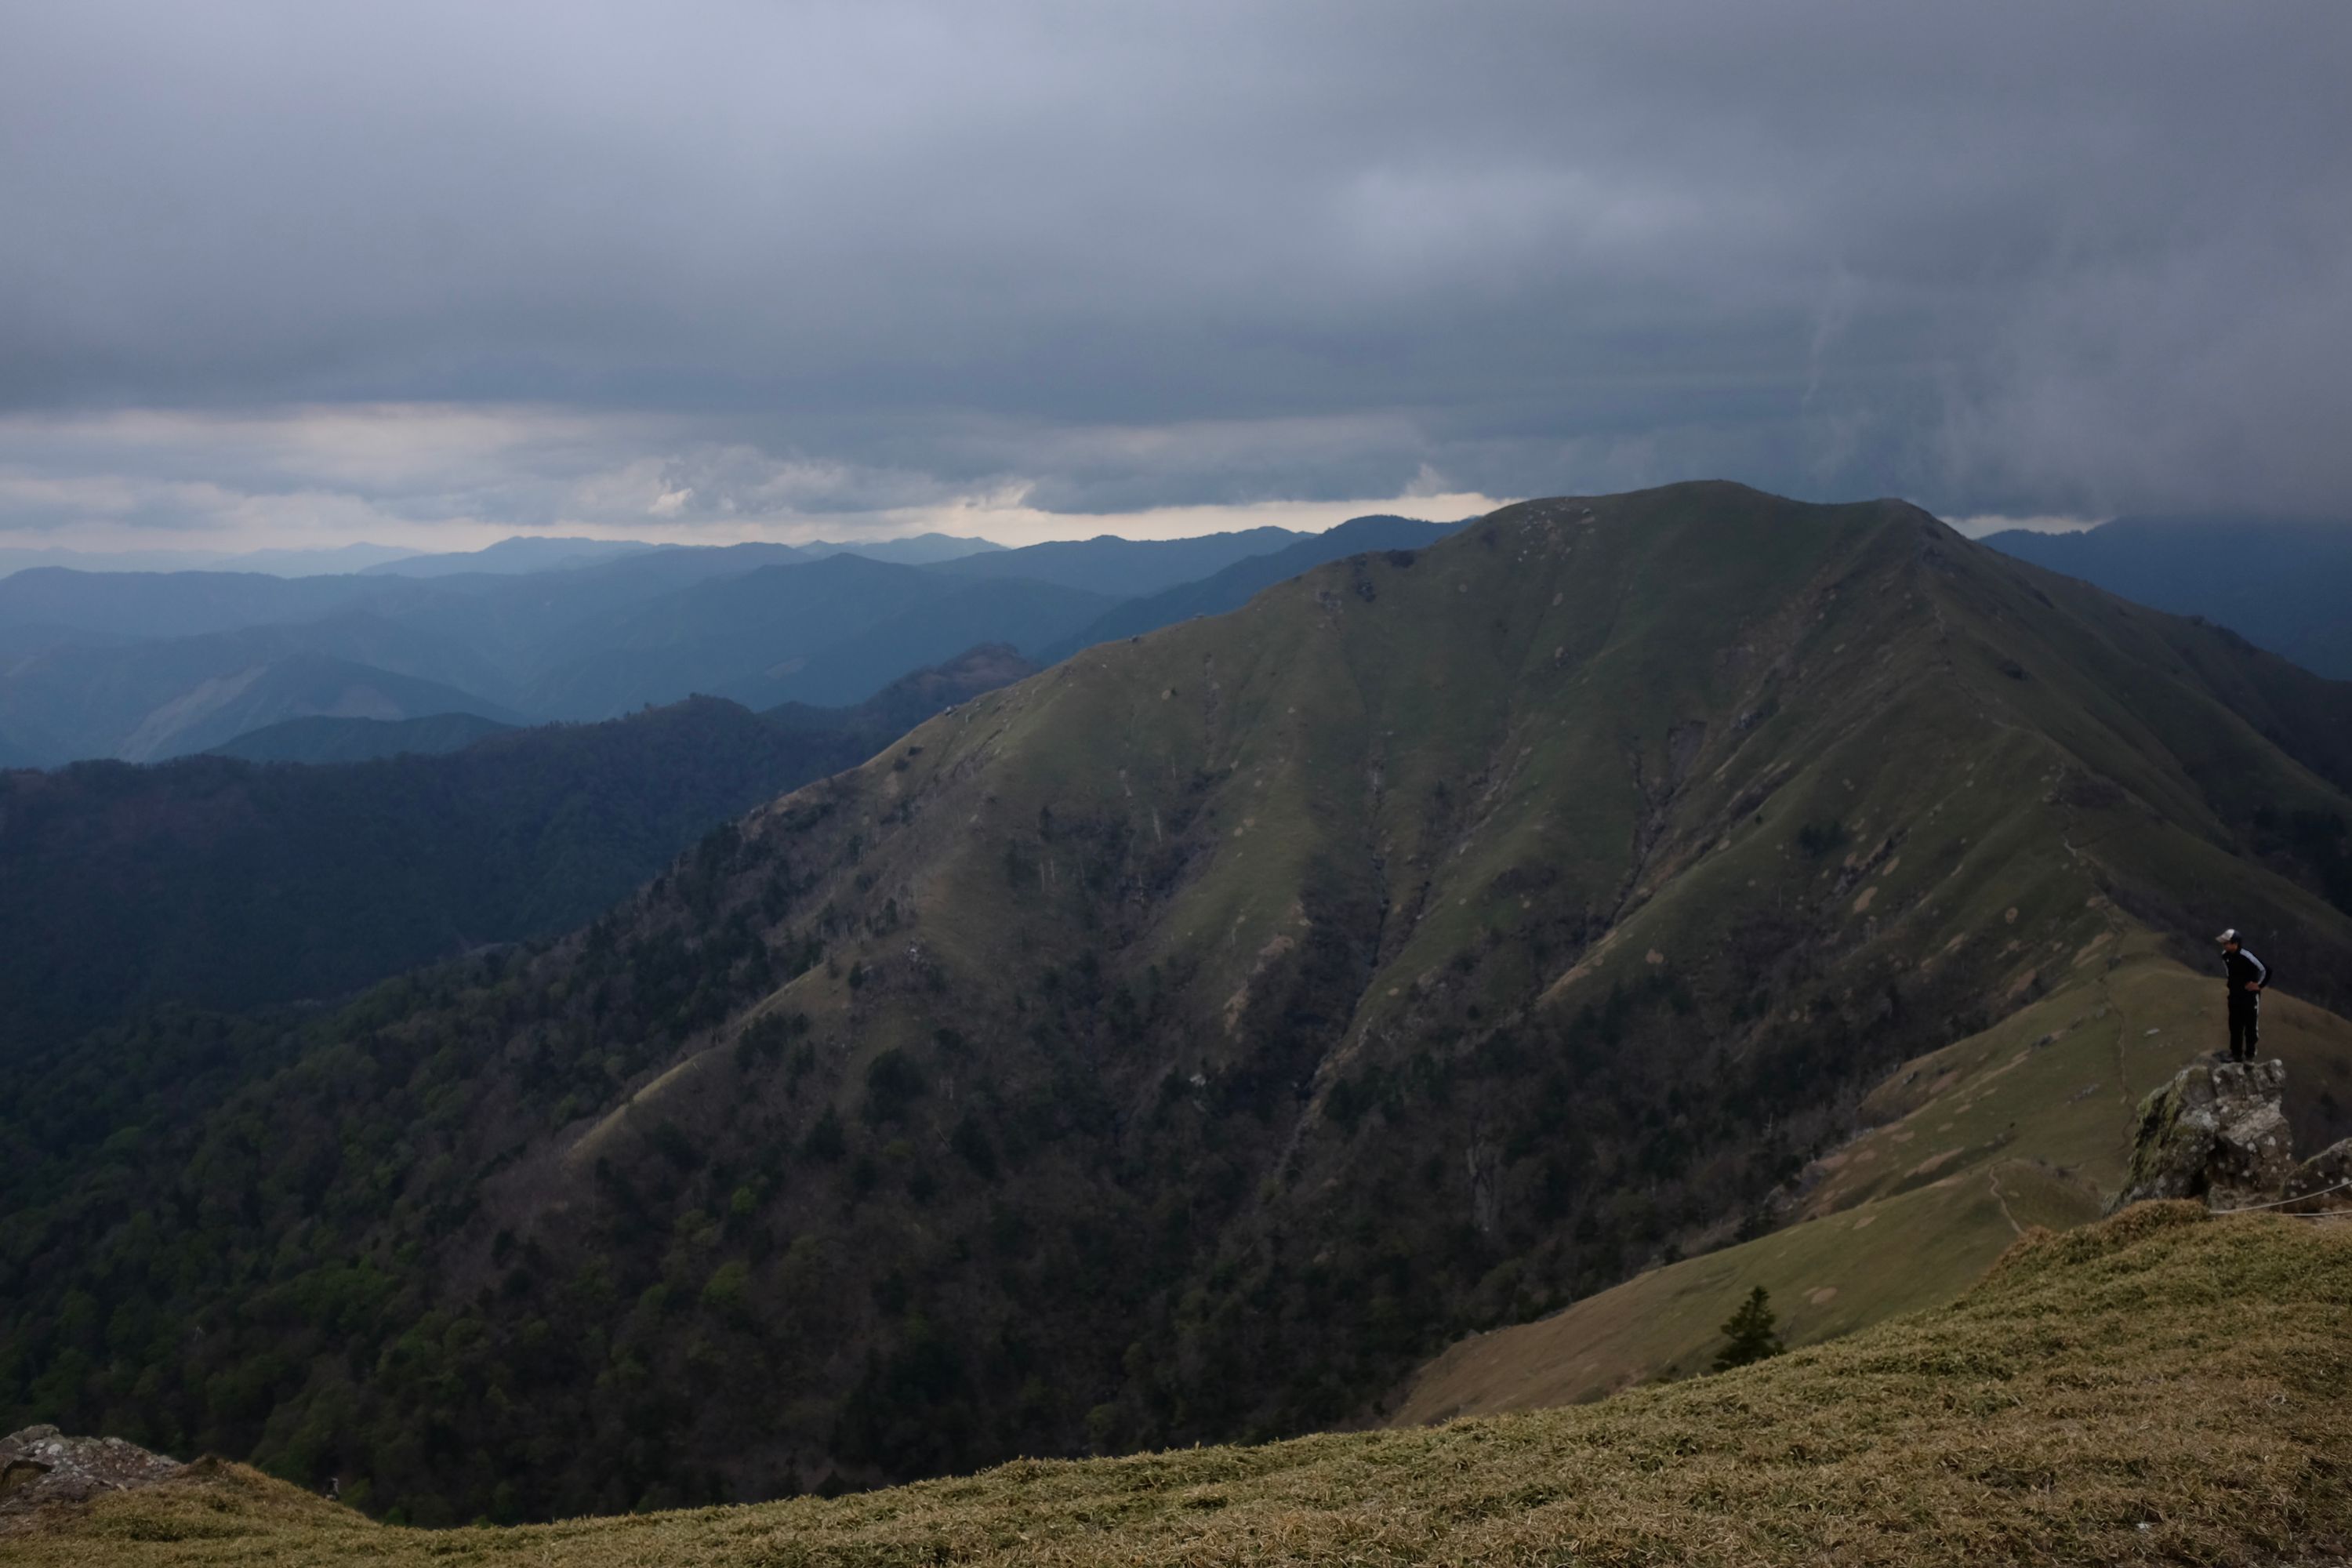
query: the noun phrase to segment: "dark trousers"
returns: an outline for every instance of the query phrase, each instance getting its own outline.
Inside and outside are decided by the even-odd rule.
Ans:
[[[2249,1062],[2254,1058],[2259,1041],[2258,1005],[2255,998],[2250,995],[2242,999],[2232,996],[2228,1006],[2228,1022],[2231,1059]]]

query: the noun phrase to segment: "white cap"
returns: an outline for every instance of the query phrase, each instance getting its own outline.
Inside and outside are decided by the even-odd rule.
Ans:
[[[2227,928],[2215,938],[2217,942],[2225,944],[2239,939],[2239,933],[2235,928]]]

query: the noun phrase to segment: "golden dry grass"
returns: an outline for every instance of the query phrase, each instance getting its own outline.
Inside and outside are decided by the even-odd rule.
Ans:
[[[532,1527],[430,1532],[379,1527],[235,1467],[104,1502],[5,1542],[5,1557],[20,1564],[467,1563],[860,1565],[929,1564],[1621,1563],[2282,1563],[2342,1552],[2352,1540],[2352,1226],[2263,1216],[2210,1219],[2194,1205],[2150,1205],[2064,1236],[2029,1236],[1962,1301],[1741,1371],[1571,1408],[1466,1421],[1428,1430],[1326,1436],[1255,1448],[1199,1449],[1101,1461],[1015,1463],[983,1474],[855,1496]]]
[[[1672,1380],[1706,1371],[1725,1340],[1719,1327],[1754,1286],[1767,1289],[1783,1341],[1793,1349],[1833,1340],[1902,1313],[1944,1305],[1961,1295],[2033,1222],[2064,1229],[2097,1217],[2096,1199],[2023,1163],[1997,1163],[1650,1271],[1542,1319],[1461,1340],[1415,1372],[1385,1425],[1413,1427],[1460,1415],[1486,1415],[1588,1402],[1640,1384]]]

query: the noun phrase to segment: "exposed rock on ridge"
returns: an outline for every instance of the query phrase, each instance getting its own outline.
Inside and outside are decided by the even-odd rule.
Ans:
[[[2324,1201],[2322,1206],[2352,1206],[2352,1138],[2336,1142],[2296,1166],[2288,1182],[2285,1196],[2296,1198],[2308,1197]]]
[[[48,1503],[83,1501],[104,1492],[153,1485],[181,1472],[183,1466],[177,1460],[151,1452],[121,1438],[67,1436],[52,1425],[26,1427],[0,1440],[0,1530],[5,1530],[9,1521]]]
[[[2142,1101],[2133,1157],[2114,1208],[2152,1199],[2203,1198],[2214,1209],[2228,1210],[2303,1197],[2344,1199],[2337,1188],[2352,1179],[2352,1140],[2343,1141],[2298,1165],[2294,1160],[2291,1131],[2284,1112],[2284,1064],[2275,1059],[2262,1063],[2194,1063]]]

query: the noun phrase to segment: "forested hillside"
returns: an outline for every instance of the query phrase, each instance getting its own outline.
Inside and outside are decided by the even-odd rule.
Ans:
[[[947,666],[909,676],[855,709],[794,709],[767,719],[719,700],[699,699],[599,725],[543,727],[494,735],[445,753],[414,752],[331,767],[205,757],[148,768],[93,762],[47,773],[0,773],[0,1056],[55,1042],[145,1004],[172,1001],[229,1008],[341,994],[395,972],[488,945],[553,935],[593,917],[710,828],[779,793],[856,763],[929,713],[1028,671],[1011,649],[986,646]]]
[[[315,716],[281,721],[242,734],[208,753],[251,762],[326,763],[358,762],[406,754],[443,755],[513,727],[467,713],[446,713],[398,721]]]
[[[1526,1319],[1681,1254],[1770,1226],[1781,1184],[1853,1129],[1858,1103],[1895,1065],[1990,1026],[2126,946],[2161,952],[2236,923],[2317,1004],[2352,994],[2352,889],[2343,879],[2352,694],[2244,644],[2004,559],[1901,503],[1809,507],[1721,484],[1511,507],[1430,548],[1357,556],[1268,590],[1244,610],[1100,647],[929,721],[869,761],[716,830],[634,898],[562,942],[392,981],[340,1011],[290,1019],[152,1016],[13,1073],[0,1096],[0,1415],[248,1455],[303,1481],[331,1474],[418,1521],[568,1514],[933,1474],[1006,1458],[1285,1434],[1357,1414],[1461,1331]]]

